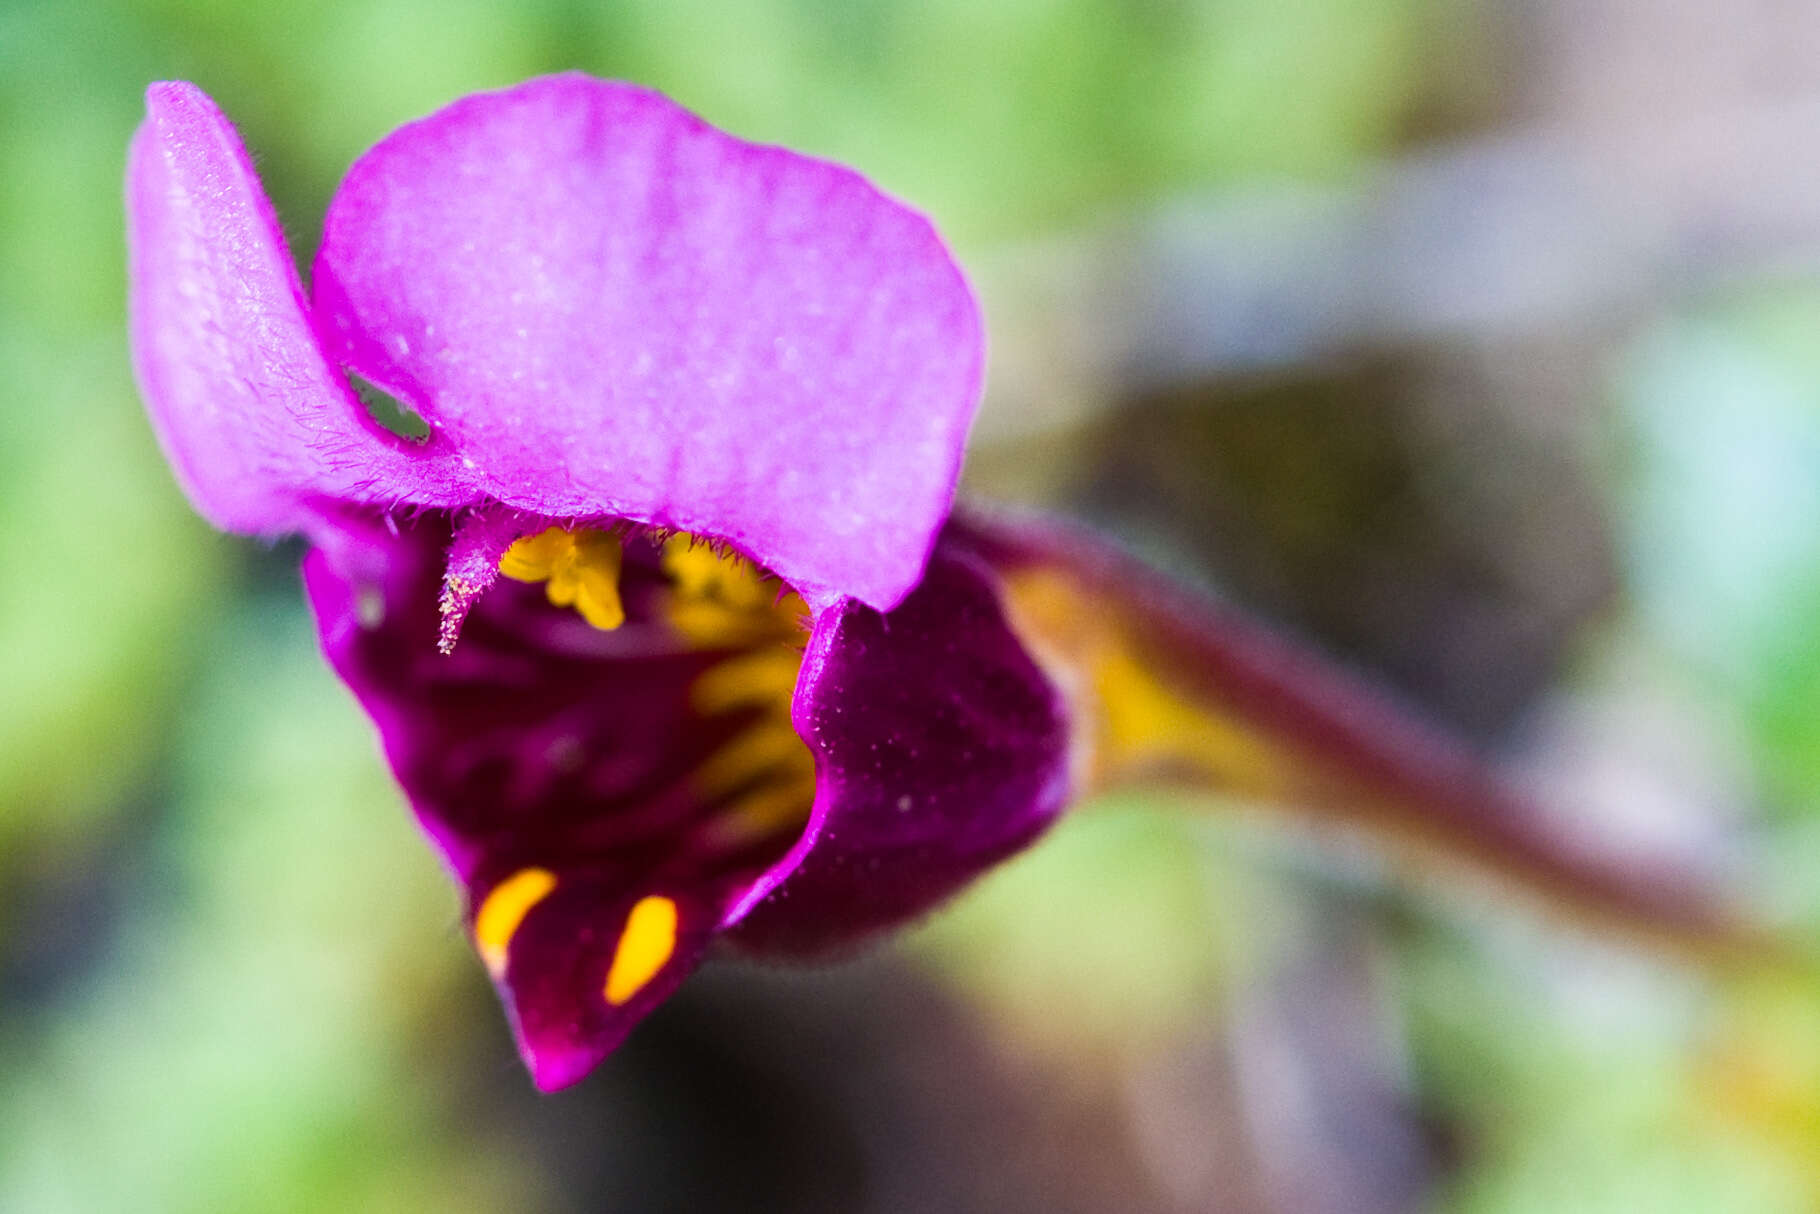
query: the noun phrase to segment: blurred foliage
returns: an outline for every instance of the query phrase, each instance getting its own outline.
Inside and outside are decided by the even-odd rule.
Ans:
[[[1691,314],[1673,317],[1639,341],[1618,375],[1633,433],[1626,487],[1632,530],[1632,581],[1644,621],[1704,680],[1722,702],[1740,707],[1764,768],[1779,785],[1775,803],[1791,809],[1820,807],[1820,632],[1820,530],[1810,524],[1820,513],[1820,344],[1820,291],[1784,288],[1717,300]]]
[[[288,550],[269,552],[210,533],[175,492],[133,396],[123,343],[120,172],[147,80],[195,79],[242,125],[301,258],[345,164],[387,130],[462,93],[568,67],[650,83],[731,130],[851,162],[937,218],[967,257],[1125,212],[1179,190],[1278,178],[1342,178],[1452,115],[1485,109],[1483,12],[1441,0],[1020,0],[991,4],[818,0],[341,1],[288,7],[168,0],[0,0],[0,356],[13,390],[0,421],[0,655],[0,1210],[589,1209],[586,1166],[553,1171],[529,1118],[496,1101],[506,1033],[456,927],[456,904],[383,773],[367,725],[318,660]],[[1360,919],[1408,1054],[1408,1102],[1455,1143],[1443,1205],[1463,1211],[1798,1210],[1820,1203],[1820,989],[1798,979],[1720,981],[1672,964],[1460,927],[1419,899],[1385,908],[1281,841],[1145,800],[1082,813],[917,935],[908,951],[979,1015],[1008,1057],[1084,1079],[1214,1033],[1335,902]],[[1820,290],[1786,283],[1678,305],[1630,341],[1610,368],[1610,414],[1586,443],[1601,459],[1629,595],[1594,643],[1645,653],[1726,740],[1736,737],[1774,814],[1778,889],[1800,905],[1820,884]]]
[[[314,667],[312,640],[291,611],[254,599],[219,631],[220,644],[199,674],[194,713],[178,727],[178,763],[155,842],[116,859],[128,871],[126,903],[104,918],[89,907],[67,907],[107,936],[109,962],[62,985],[18,1027],[10,1044],[33,1059],[0,1092],[0,1205],[19,1210],[188,1209],[290,1210],[320,1203],[363,1209],[499,1209],[525,1196],[507,1147],[442,1124],[438,1088],[416,1082],[417,1050],[407,1044],[448,990],[463,954],[433,859],[417,842],[371,752],[365,729]],[[422,1059],[421,1065],[450,1066],[459,1057]]]

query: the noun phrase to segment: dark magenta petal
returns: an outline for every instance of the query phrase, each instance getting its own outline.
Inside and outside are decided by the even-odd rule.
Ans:
[[[509,966],[500,984],[524,1060],[538,1089],[550,1092],[579,1081],[621,1043],[628,1032],[670,995],[697,967],[718,929],[724,902],[711,887],[705,889],[669,881],[664,873],[611,872],[598,874],[569,871],[527,917],[512,938]],[[637,987],[626,1003],[616,1005],[604,998],[615,956],[641,904],[662,897],[675,907],[674,939],[660,971]]]
[[[370,422],[343,378],[320,353],[293,265],[273,213],[237,133],[211,100],[191,84],[162,83],[147,90],[147,118],[133,139],[127,176],[130,329],[136,374],[155,430],[183,488],[202,515],[224,529],[270,535],[309,526],[314,498],[388,502],[406,496],[428,505],[464,500],[459,465],[432,476],[437,457],[411,449]]]
[[[743,725],[738,718],[701,718],[689,706],[689,688],[715,655],[667,650],[636,619],[614,633],[594,630],[573,611],[549,607],[540,588],[503,580],[476,601],[454,653],[437,651],[447,522],[433,515],[396,531],[373,516],[344,516],[334,548],[317,548],[305,561],[305,580],[328,658],[377,724],[389,763],[420,819],[467,891],[470,921],[484,917],[488,896],[520,874],[546,874],[552,885],[498,936],[495,975],[536,1081],[546,1089],[572,1082],[608,1053],[653,1005],[688,974],[734,904],[775,861],[791,839],[728,844],[716,833],[690,776]],[[677,919],[664,963],[619,1004],[604,995],[633,907],[651,897],[669,901]]]
[[[820,788],[811,825],[795,849],[754,892],[738,938],[750,950],[777,955],[818,955],[917,917],[1038,836],[1064,808],[1071,793],[1069,722],[1060,696],[1011,631],[1001,607],[994,573],[946,533],[917,589],[888,616],[851,602],[824,613],[817,625],[798,688],[795,723],[820,760]]]
[[[628,557],[623,585],[628,622],[607,633],[546,602],[541,588],[503,580],[477,599],[453,654],[437,651],[444,551],[453,533],[445,518],[430,515],[400,529],[373,515],[345,513],[332,530],[336,541],[307,557],[304,575],[329,659],[377,723],[388,760],[420,819],[467,891],[470,925],[499,985],[535,1080],[547,1089],[578,1079],[693,968],[716,933],[736,924],[746,947],[774,955],[819,955],[921,914],[1043,831],[1069,796],[1069,730],[1060,697],[1008,628],[991,571],[955,542],[939,546],[919,587],[888,617],[849,600],[823,613],[809,642],[793,711],[817,758],[817,790],[808,828],[758,836],[725,832],[724,803],[705,803],[697,773],[753,720],[697,713],[690,689],[726,652],[679,650],[653,623],[655,567]],[[607,996],[641,914],[671,915],[660,963],[615,1000]]]
[[[511,507],[553,518],[616,516],[728,540],[790,582],[817,608],[844,594],[888,608],[912,587],[948,507],[982,372],[982,331],[972,296],[931,225],[845,168],[720,133],[652,91],[570,74],[468,98],[392,134],[355,163],[332,204],[312,283],[320,328],[338,359],[410,402],[466,460],[484,493]]]
[[[1705,943],[1749,937],[1747,919],[1705,875],[1679,865],[1614,852],[1573,827],[1572,819],[1524,800],[1478,757],[1350,673],[1230,607],[1152,570],[1106,539],[1053,519],[976,507],[958,512],[943,537],[981,554],[996,569],[1017,631],[1073,696],[1087,786],[1159,780],[1213,789],[1249,801],[1338,820],[1481,865],[1564,903],[1640,929]]]

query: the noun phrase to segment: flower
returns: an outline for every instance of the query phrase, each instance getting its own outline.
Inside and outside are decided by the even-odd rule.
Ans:
[[[919,912],[1040,833],[1065,803],[1069,743],[1058,694],[1008,627],[989,572],[959,552],[935,552],[979,390],[983,346],[974,298],[930,224],[842,167],[730,138],[648,90],[566,74],[464,99],[391,135],[355,163],[331,204],[307,299],[240,139],[212,102],[192,85],[155,84],[128,168],[132,348],[145,402],[169,460],[197,509],[223,529],[266,536],[301,530],[313,544],[304,575],[329,659],[373,717],[400,785],[466,891],[475,945],[501,988],[535,1080],[547,1089],[579,1078],[691,970],[713,938],[736,927],[774,951],[823,951]],[[431,433],[415,444],[369,419],[343,373],[376,383],[421,413]]]
[[[242,143],[212,101],[190,84],[154,84],[129,159],[130,328],[136,372],[159,441],[196,509],[226,531],[309,538],[303,577],[328,659],[374,720],[396,778],[466,894],[471,937],[501,993],[535,1083],[548,1090],[581,1078],[692,971],[717,937],[771,956],[820,955],[917,916],[1038,836],[1080,791],[1111,780],[1164,776],[1419,825],[1464,847],[1495,851],[1592,899],[1670,919],[1686,909],[1673,890],[1571,853],[1452,749],[1400,730],[1398,714],[1226,612],[1161,580],[1091,537],[1006,515],[950,515],[962,444],[981,389],[982,333],[974,298],[931,225],[845,168],[727,136],[644,88],[566,74],[467,98],[391,134],[354,163],[330,206],[307,297]],[[351,372],[420,413],[429,436],[409,441],[374,422],[349,386]]]

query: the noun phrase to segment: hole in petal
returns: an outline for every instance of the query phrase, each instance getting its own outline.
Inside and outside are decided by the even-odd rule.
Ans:
[[[346,372],[347,378],[351,388],[373,421],[389,432],[408,441],[419,444],[426,442],[430,435],[430,426],[418,413],[381,388],[351,372]]]

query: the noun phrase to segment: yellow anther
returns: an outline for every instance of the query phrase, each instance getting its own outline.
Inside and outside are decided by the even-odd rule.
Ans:
[[[711,829],[714,840],[724,846],[737,846],[771,836],[784,830],[800,828],[807,819],[813,804],[816,786],[812,765],[808,773],[753,789],[733,799],[713,821]]]
[[[485,899],[475,917],[473,933],[477,948],[490,973],[498,978],[505,972],[510,941],[531,909],[556,887],[556,877],[543,868],[528,868],[519,871],[496,886]]]
[[[815,759],[792,725],[791,708],[801,662],[807,608],[799,597],[747,559],[687,535],[675,535],[664,544],[661,560],[671,586],[663,604],[664,617],[675,634],[694,647],[738,651],[702,673],[691,688],[691,706],[704,717],[739,712],[751,716],[751,723],[699,766],[691,778],[692,789],[715,809],[704,836],[720,847],[742,847],[803,823],[814,799]]]
[[[777,590],[752,563],[732,551],[717,550],[713,545],[686,534],[676,534],[666,541],[662,555],[663,568],[681,598],[712,598],[733,607],[761,608],[776,597]]]
[[[549,578],[560,560],[565,559],[573,550],[573,533],[559,527],[551,527],[535,535],[523,537],[512,543],[500,561],[500,572],[513,580],[535,582]]]
[[[614,536],[592,533],[593,537],[586,544],[578,543],[575,570],[576,586],[574,600],[576,608],[590,624],[599,629],[612,630],[624,623],[625,615],[619,592],[619,581],[623,554],[619,540]]]
[[[792,774],[813,771],[813,758],[787,718],[779,719],[772,717],[760,721],[731,740],[706,760],[695,772],[694,786],[704,797],[715,798],[776,773]]]
[[[740,648],[774,637],[782,640],[784,634],[777,621],[764,611],[730,605],[715,599],[673,598],[665,614],[670,627],[695,648]]]
[[[615,1006],[623,1005],[635,996],[667,964],[674,952],[679,918],[676,902],[659,894],[642,897],[632,908],[621,935],[607,976],[604,992],[607,1002]]]
[[[691,689],[691,702],[697,711],[706,715],[715,715],[743,708],[782,706],[786,717],[802,661],[802,653],[780,645],[767,646],[717,664],[698,677]]]
[[[749,645],[769,637],[787,639],[796,635],[806,611],[801,599],[737,553],[716,550],[712,545],[685,534],[673,535],[663,546],[662,565],[672,584],[666,614],[673,629],[692,644],[704,647],[737,647]]]
[[[573,607],[593,626],[606,631],[618,628],[626,619],[618,588],[624,550],[618,537],[610,532],[587,528],[571,531],[556,526],[513,542],[500,561],[501,574],[523,582],[546,582],[546,597],[554,606]]]
[[[707,595],[722,573],[723,557],[716,553],[711,546],[687,534],[680,533],[670,536],[664,545],[661,558],[663,568],[679,595],[693,598]]]

